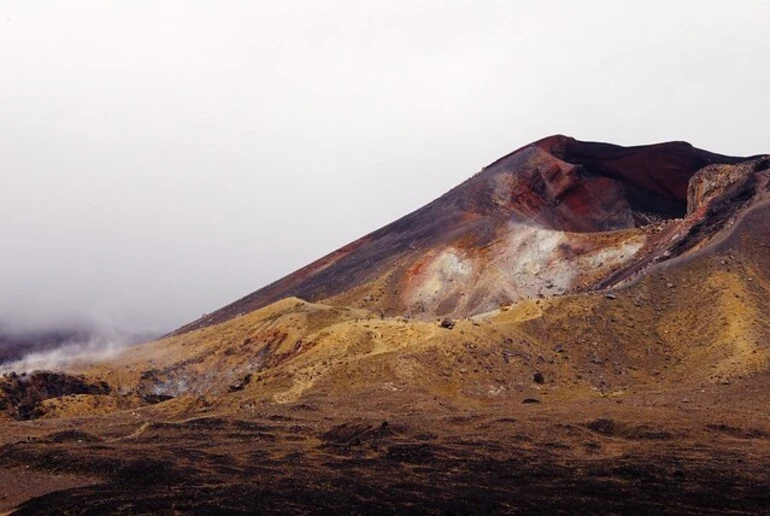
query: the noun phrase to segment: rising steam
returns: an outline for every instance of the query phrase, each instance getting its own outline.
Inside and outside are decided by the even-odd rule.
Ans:
[[[135,335],[123,331],[111,329],[90,330],[86,331],[80,330],[69,335],[58,342],[51,342],[50,336],[46,339],[39,337],[37,342],[34,336],[16,336],[16,349],[10,349],[16,352],[17,358],[4,361],[0,360],[0,375],[12,372],[27,373],[39,370],[61,371],[80,363],[91,363],[105,361],[113,358],[129,346],[141,342],[151,340],[151,335]],[[5,345],[6,349],[14,345],[6,340]],[[19,346],[18,342],[24,343]]]

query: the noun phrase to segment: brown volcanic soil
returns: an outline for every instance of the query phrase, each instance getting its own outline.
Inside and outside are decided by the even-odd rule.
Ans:
[[[108,392],[35,398],[31,412],[42,417],[31,421],[6,421],[0,434],[0,476],[24,469],[46,480],[62,474],[78,483],[58,489],[52,483],[18,508],[18,513],[166,513],[175,512],[258,513],[543,513],[756,514],[770,511],[770,367],[770,251],[770,213],[765,166],[757,160],[702,170],[683,192],[676,181],[659,188],[690,201],[688,218],[608,232],[570,234],[570,245],[610,245],[639,238],[645,242],[605,290],[528,299],[442,324],[440,318],[407,318],[346,301],[344,293],[312,303],[292,297],[230,319],[136,347],[107,364],[86,364],[59,380],[108,387]],[[603,160],[631,159],[610,145]],[[566,156],[569,150],[551,148],[548,155]],[[608,167],[599,178],[619,173]],[[14,501],[37,494],[27,490]]]
[[[27,467],[54,475],[74,473],[101,477],[100,483],[67,489],[33,499],[20,507],[19,514],[57,513],[256,512],[303,513],[311,512],[544,513],[751,513],[766,512],[768,505],[768,418],[745,401],[745,391],[758,391],[756,403],[768,404],[766,376],[677,394],[651,393],[568,402],[547,400],[540,404],[487,403],[471,405],[435,401],[395,392],[386,403],[375,403],[362,410],[348,406],[343,399],[324,406],[310,402],[281,405],[259,404],[230,413],[199,407],[185,417],[158,408],[118,414],[109,419],[76,418],[54,426],[44,420],[26,429],[27,439],[0,447],[0,460],[6,468]]]
[[[0,514],[6,514],[21,503],[33,498],[49,493],[72,488],[96,484],[99,481],[95,479],[55,473],[48,473],[31,470],[26,465],[18,468],[0,470],[0,509]]]

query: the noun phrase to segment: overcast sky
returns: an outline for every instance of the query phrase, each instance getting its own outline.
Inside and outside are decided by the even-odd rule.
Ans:
[[[0,317],[19,325],[45,324],[75,316],[134,330],[169,330],[244,295],[434,199],[493,160],[529,142],[554,133],[627,145],[678,139],[718,152],[741,155],[770,152],[770,2],[761,0],[701,1],[290,1],[58,1],[0,0]]]

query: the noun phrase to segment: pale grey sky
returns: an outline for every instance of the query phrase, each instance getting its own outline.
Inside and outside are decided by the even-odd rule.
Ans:
[[[759,0],[705,1],[290,1],[56,1],[0,0],[0,317],[20,325],[36,325],[77,316],[131,329],[171,329],[237,298],[430,201],[498,157],[530,141],[555,133],[629,145],[682,138],[709,150],[733,154],[769,153],[770,87],[770,2]]]

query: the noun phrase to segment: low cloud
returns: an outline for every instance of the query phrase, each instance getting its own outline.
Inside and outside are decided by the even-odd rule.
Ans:
[[[42,333],[0,337],[0,362],[0,375],[12,372],[27,373],[40,370],[63,371],[78,364],[100,362],[112,359],[128,347],[137,343],[150,340],[156,336],[152,335],[138,335],[115,329],[92,329],[85,330],[52,330]]]

